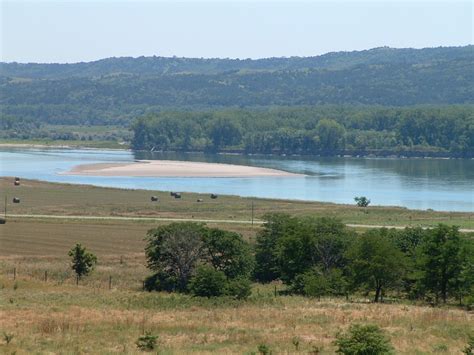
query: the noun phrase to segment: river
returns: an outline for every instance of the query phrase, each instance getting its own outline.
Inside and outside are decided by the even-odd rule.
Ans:
[[[130,151],[59,149],[0,148],[0,176],[17,176],[54,182],[90,184],[100,186],[172,191],[229,194],[250,197],[292,199],[354,204],[354,196],[366,196],[372,201],[372,205],[401,206],[414,209],[430,209],[444,211],[457,211],[474,212],[474,159],[410,159],[388,158],[341,158],[303,157],[272,157],[231,155],[168,153],[134,153]],[[229,163],[273,168],[307,175],[303,177],[218,178],[157,178],[135,177],[100,177],[60,175],[76,165],[100,162],[129,162],[137,159],[165,159]]]

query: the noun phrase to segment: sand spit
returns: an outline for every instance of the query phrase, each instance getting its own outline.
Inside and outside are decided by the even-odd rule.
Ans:
[[[71,175],[104,176],[154,177],[252,177],[294,177],[303,175],[291,173],[279,170],[266,168],[227,164],[162,160],[144,160],[131,163],[103,163],[79,165],[64,174]]]

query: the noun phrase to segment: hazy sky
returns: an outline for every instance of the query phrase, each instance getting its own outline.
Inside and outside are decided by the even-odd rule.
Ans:
[[[65,0],[47,1],[1,0],[1,41],[0,56],[2,61],[35,62],[69,62],[88,61],[114,56],[164,56],[254,58],[277,56],[304,56],[317,55],[332,51],[367,49],[382,46],[414,48],[473,44],[473,1],[467,1],[355,1],[351,0],[341,1],[225,1],[136,1],[89,0],[75,1]]]

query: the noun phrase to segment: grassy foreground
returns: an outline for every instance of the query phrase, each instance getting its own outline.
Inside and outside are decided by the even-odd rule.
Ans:
[[[6,225],[0,225],[0,353],[28,354],[32,353],[77,354],[139,353],[134,341],[147,330],[158,336],[159,353],[253,353],[260,344],[267,344],[274,353],[334,353],[333,341],[337,332],[355,322],[379,324],[390,337],[397,353],[415,354],[432,353],[459,354],[466,345],[469,333],[474,331],[474,315],[464,310],[447,307],[432,308],[425,305],[393,304],[370,304],[363,295],[348,301],[343,299],[324,299],[320,301],[296,296],[283,296],[277,292],[285,288],[282,284],[254,285],[252,296],[246,302],[227,299],[210,300],[175,294],[142,292],[142,281],[148,274],[143,252],[145,231],[163,222],[120,220],[72,220],[8,217]],[[285,212],[296,215],[338,216],[346,223],[385,225],[434,225],[440,222],[474,228],[473,214],[414,211],[402,208],[376,207],[361,209],[353,206],[292,201],[277,201],[224,196],[212,201],[207,195],[185,193],[180,201],[163,192],[113,189],[22,180],[20,186],[14,187],[11,178],[1,178],[0,183],[0,205],[6,193],[8,197],[8,214],[27,214],[83,216],[126,216],[216,219],[250,221],[252,201],[256,220],[269,212]],[[76,287],[66,252],[77,242],[81,242],[100,258],[96,270]],[[218,222],[216,226],[241,233],[251,240],[260,226],[248,224]],[[22,199],[20,204],[11,204],[13,195]],[[150,195],[157,195],[161,202],[151,203]],[[8,345],[5,340],[5,334],[14,336]],[[294,338],[299,341],[298,352],[293,342]],[[203,198],[203,202],[197,203],[196,198]]]
[[[140,280],[146,273],[143,254],[131,254],[120,258],[116,256],[102,257],[96,271],[76,287],[66,260],[62,258],[30,257],[3,257],[0,263],[1,274],[0,281],[0,331],[14,335],[10,345],[0,340],[0,353],[47,353],[76,354],[139,353],[134,341],[146,330],[159,336],[158,347],[161,353],[255,353],[259,344],[267,344],[275,354],[286,353],[310,353],[317,349],[324,354],[334,353],[333,341],[337,332],[355,322],[379,324],[390,337],[397,353],[415,354],[430,353],[460,353],[466,344],[469,332],[473,332],[474,314],[458,309],[398,304],[371,304],[362,299],[347,301],[340,299],[324,299],[320,301],[296,296],[275,295],[275,291],[283,288],[280,284],[256,285],[250,300],[243,302],[226,299],[209,300],[174,294],[141,292]],[[44,270],[49,270],[48,281],[44,282]],[[299,339],[298,352],[293,344],[293,339]],[[13,279],[12,269],[17,266],[16,280]],[[110,290],[109,276],[113,276]]]

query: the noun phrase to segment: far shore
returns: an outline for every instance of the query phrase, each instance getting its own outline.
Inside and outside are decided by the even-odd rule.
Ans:
[[[107,163],[87,164],[75,166],[69,171],[63,174],[70,175],[107,176],[149,177],[224,177],[229,178],[233,177],[237,178],[252,177],[297,177],[302,175],[274,169],[239,165],[181,161],[155,160],[143,160],[130,163]]]
[[[447,152],[404,151],[375,151],[377,150],[361,151],[345,150],[333,152],[333,154],[329,154],[320,152],[316,152],[313,154],[301,154],[297,153],[281,154],[277,152],[271,153],[247,153],[243,150],[226,150],[213,153],[215,154],[226,155],[269,156],[285,157],[289,156],[294,157],[333,157],[356,158],[372,158],[405,159],[409,158],[420,159],[474,159],[473,155],[464,156]],[[127,144],[119,143],[105,146],[101,144],[96,145],[93,141],[88,144],[57,144],[53,141],[50,143],[46,143],[22,141],[21,143],[3,142],[0,138],[0,148],[53,149],[99,150],[109,151],[133,151]],[[162,152],[169,153],[197,153],[206,154],[206,152],[201,150],[182,151],[170,150]]]

